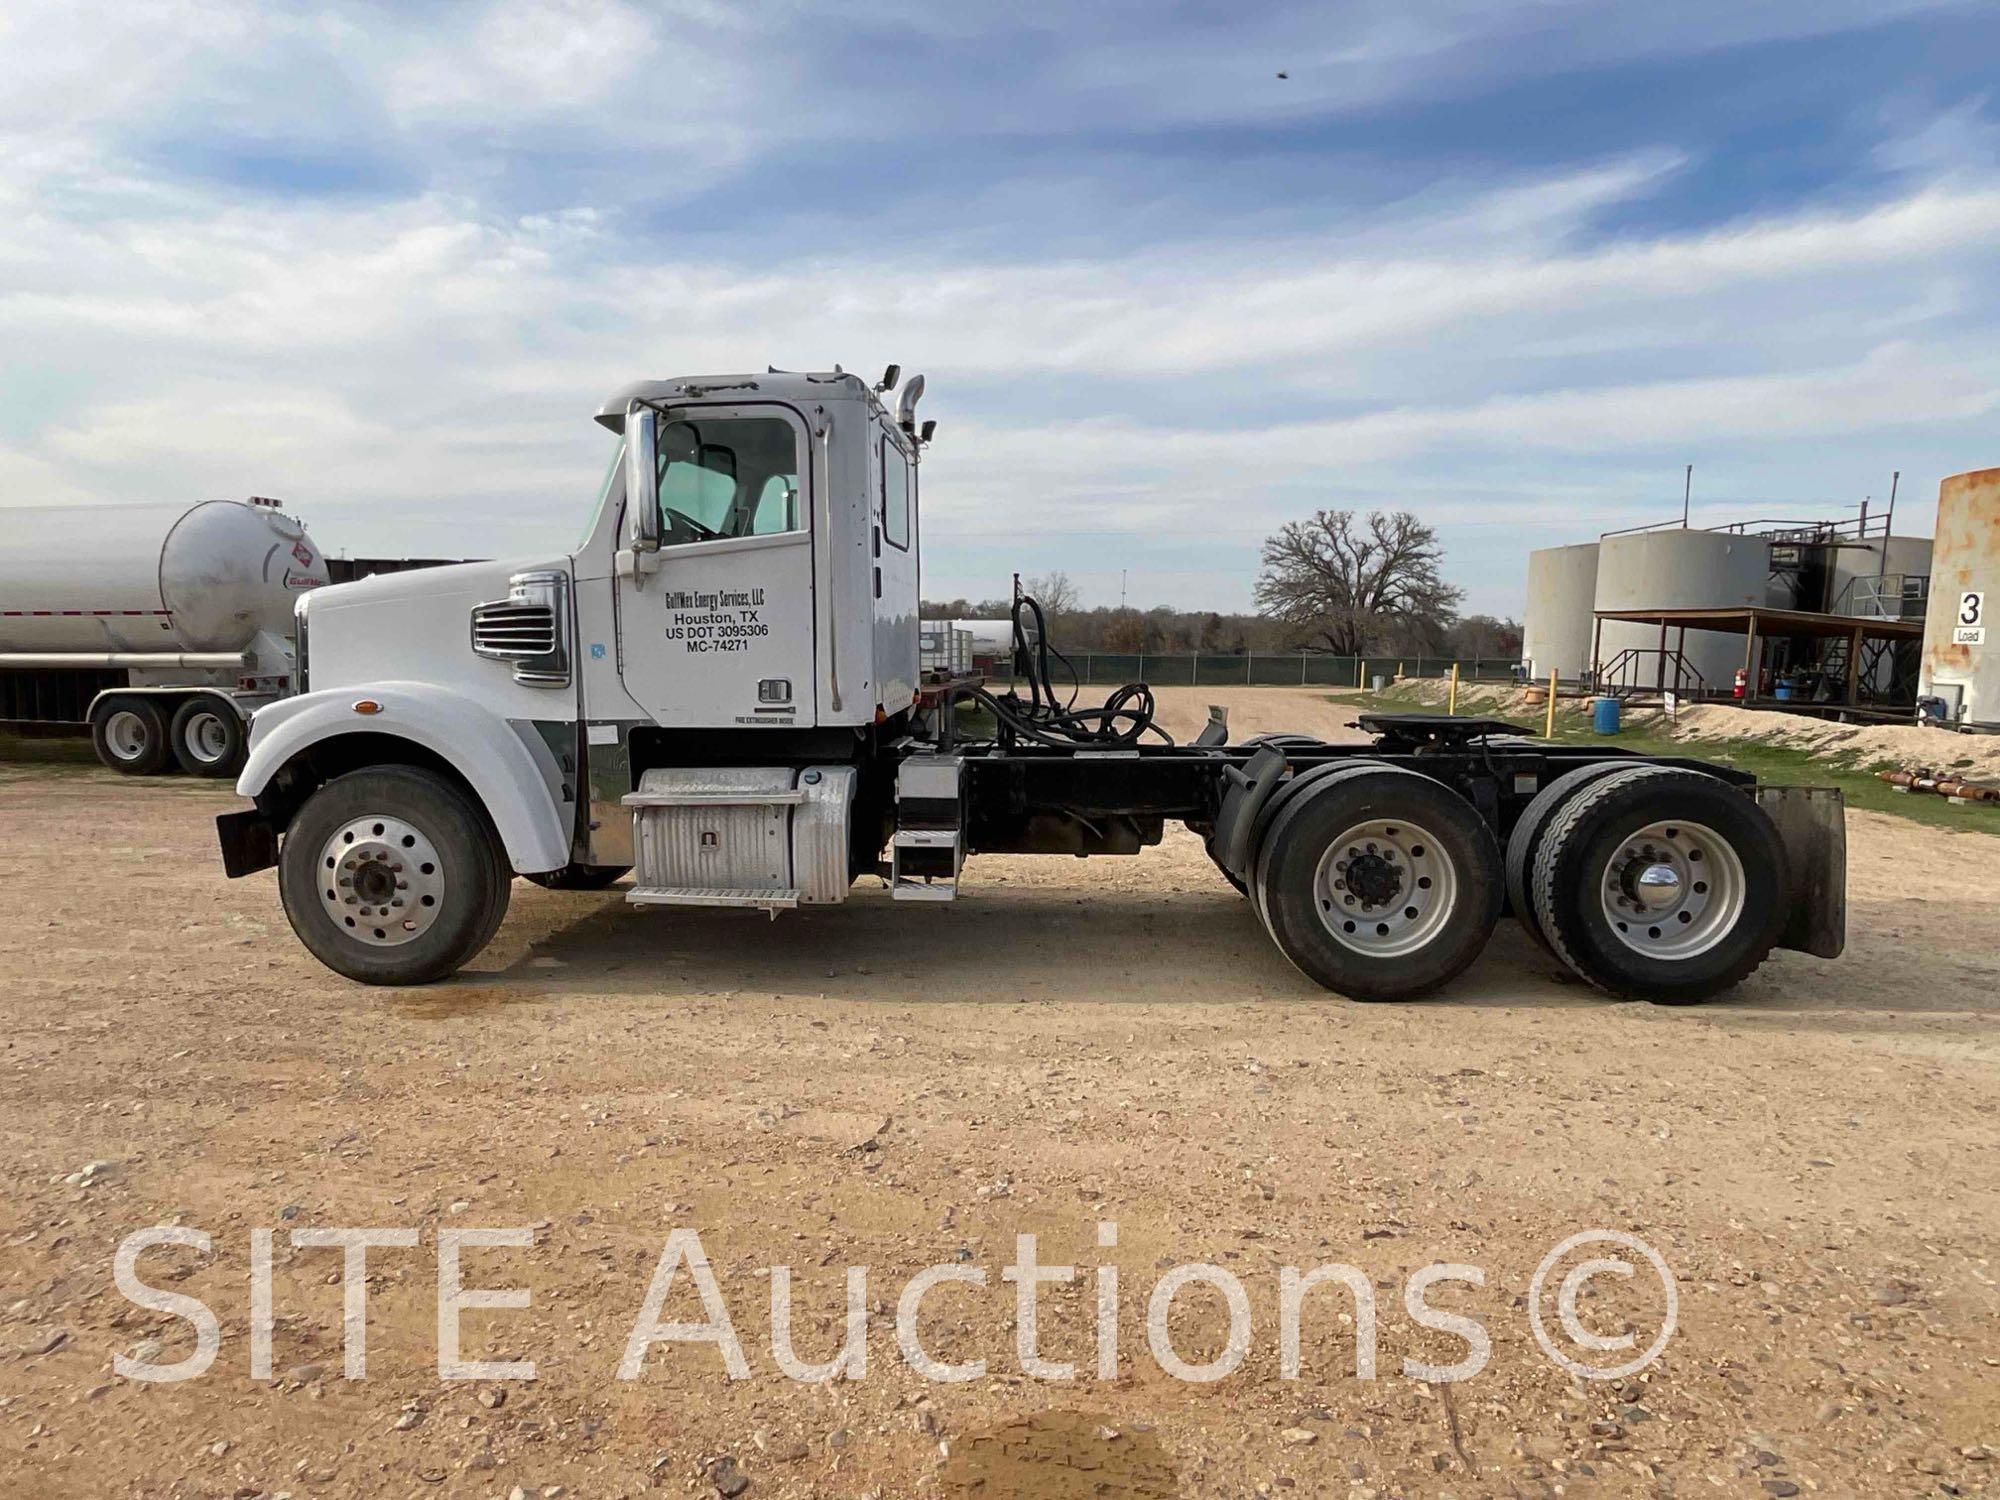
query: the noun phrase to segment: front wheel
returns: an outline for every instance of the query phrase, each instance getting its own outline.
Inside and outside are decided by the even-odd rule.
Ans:
[[[387,765],[349,773],[325,784],[297,811],[287,831],[279,863],[281,893],[288,920],[304,945],[329,968],[361,983],[393,985],[428,983],[451,974],[484,946],[505,913],[510,882],[504,854],[482,808],[462,788],[432,771]]]
[[[1499,917],[1502,885],[1498,846],[1490,830],[1470,803],[1439,782],[1398,768],[1385,767],[1327,777],[1288,801],[1264,833],[1253,876],[1265,924],[1280,948],[1301,972],[1330,989],[1361,1001],[1410,1000],[1436,989],[1467,968],[1483,949]]]

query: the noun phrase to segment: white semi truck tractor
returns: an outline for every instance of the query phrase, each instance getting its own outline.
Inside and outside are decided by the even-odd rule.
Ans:
[[[295,689],[293,607],[306,591],[328,583],[327,565],[298,521],[282,512],[277,501],[254,499],[181,506],[36,507],[0,510],[0,722],[24,726],[88,724],[99,759],[118,771],[145,775],[173,767],[201,776],[233,776],[242,768],[250,714]]]
[[[1220,712],[1191,744],[1173,744],[1157,726],[1142,683],[1083,708],[1054,691],[1039,607],[1016,593],[1016,689],[946,688],[979,699],[991,727],[971,741],[919,685],[920,462],[935,426],[914,416],[923,381],[892,369],[874,386],[838,369],[640,381],[613,394],[596,416],[622,443],[574,551],[365,579],[301,599],[299,645],[308,691],[258,710],[238,791],[255,805],[218,819],[224,867],[234,877],[274,865],[287,918],[304,944],[330,968],[365,983],[412,984],[443,978],[480,951],[501,922],[515,874],[550,887],[603,888],[631,874],[623,899],[643,906],[784,909],[844,902],[856,880],[878,879],[915,913],[956,896],[962,861],[978,854],[1132,855],[1159,841],[1169,819],[1192,828],[1286,957],[1320,985],[1360,1000],[1404,999],[1433,991],[1469,967],[1506,911],[1592,985],[1661,1002],[1695,1002],[1736,984],[1779,946],[1833,957],[1844,944],[1844,832],[1838,792],[1760,786],[1734,769],[1536,740],[1492,720],[1412,715],[1363,716],[1373,743],[1335,745],[1293,734],[1231,744]]]

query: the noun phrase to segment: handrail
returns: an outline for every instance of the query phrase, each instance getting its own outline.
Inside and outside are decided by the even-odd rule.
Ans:
[[[1890,514],[1885,511],[1862,516],[1807,520],[1779,518],[1763,518],[1695,528],[1682,520],[1671,520],[1599,532],[1599,539],[1665,530],[1694,530],[1737,535],[1755,534],[1776,541],[1808,541],[1850,536],[1855,540],[1889,536]]]
[[[1633,681],[1634,669],[1650,658],[1661,658],[1661,668],[1671,665],[1674,671],[1669,689],[1679,694],[1689,691],[1688,682],[1692,680],[1694,693],[1706,692],[1707,686],[1704,676],[1680,651],[1655,647],[1627,647],[1598,669],[1597,678],[1599,687],[1634,693],[1658,689],[1666,675],[1664,670],[1652,673],[1653,682]]]

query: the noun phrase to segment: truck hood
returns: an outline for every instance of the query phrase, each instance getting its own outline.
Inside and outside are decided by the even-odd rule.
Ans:
[[[437,596],[459,596],[469,589],[492,588],[483,598],[505,597],[508,579],[517,573],[538,569],[569,569],[570,558],[560,555],[466,562],[391,573],[379,573],[347,583],[324,586],[314,591],[309,608],[315,622],[327,611],[380,602],[409,600]]]
[[[543,555],[461,564],[379,575],[314,591],[306,597],[306,669],[313,690],[395,679],[428,680],[487,696],[481,686],[508,697],[516,690],[506,664],[475,655],[471,642],[472,611],[477,605],[507,599],[511,577],[534,569],[571,572],[567,555]],[[544,707],[547,693],[523,688]]]

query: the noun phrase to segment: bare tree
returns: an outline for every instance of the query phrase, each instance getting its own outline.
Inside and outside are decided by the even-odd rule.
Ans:
[[[1401,643],[1441,635],[1453,621],[1464,591],[1443,581],[1439,573],[1442,554],[1434,529],[1407,512],[1371,512],[1362,523],[1348,510],[1318,510],[1310,520],[1289,522],[1264,542],[1256,598],[1260,609],[1338,655],[1359,655],[1392,637]]]
[[[1024,581],[1025,591],[1039,601],[1046,615],[1052,620],[1075,613],[1080,601],[1079,590],[1064,571],[1054,571],[1047,574],[1030,577]]]
[[[1474,614],[1459,619],[1447,633],[1446,648],[1450,654],[1457,657],[1518,659],[1521,651],[1523,635],[1520,623],[1512,618],[1502,619],[1487,614]]]

